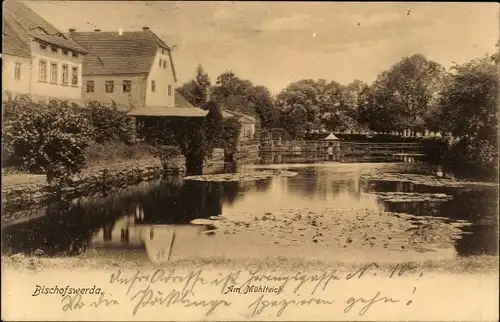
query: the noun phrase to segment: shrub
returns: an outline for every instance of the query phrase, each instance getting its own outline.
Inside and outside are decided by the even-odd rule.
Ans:
[[[93,166],[108,165],[122,162],[126,160],[139,160],[154,157],[152,153],[152,148],[150,145],[142,144],[128,144],[121,142],[111,142],[102,144],[92,143],[87,149],[87,166]]]
[[[165,169],[168,169],[172,158],[181,155],[181,152],[179,148],[175,146],[161,145],[157,145],[159,146],[154,146],[152,149],[152,154],[161,161],[162,164]]]
[[[113,101],[112,107],[105,106],[95,101],[91,101],[87,107],[89,120],[94,129],[94,140],[99,143],[103,143],[116,141],[120,141],[125,143],[129,143],[134,134],[134,129],[130,123],[134,120],[123,112],[117,110],[116,105]]]
[[[61,166],[67,169],[70,173],[79,171],[85,164],[85,150],[89,143],[94,131],[83,109],[63,101],[52,101],[47,104],[39,104],[25,98],[9,99],[3,103],[4,120],[2,129],[3,143],[4,165],[11,166],[32,172],[46,172],[50,166],[55,167]]]

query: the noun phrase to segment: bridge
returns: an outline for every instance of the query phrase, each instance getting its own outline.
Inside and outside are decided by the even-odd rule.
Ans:
[[[264,144],[260,146],[259,153],[261,160],[265,163],[300,162],[321,162],[328,161],[347,162],[362,161],[403,160],[421,157],[425,155],[422,143],[374,143],[343,141],[289,141],[276,144]],[[327,149],[331,143],[333,147],[334,154],[332,158],[328,155]]]

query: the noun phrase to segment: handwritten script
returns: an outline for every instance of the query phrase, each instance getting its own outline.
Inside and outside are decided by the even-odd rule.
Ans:
[[[148,310],[167,310],[171,308],[177,310],[187,308],[207,317],[225,310],[247,310],[240,313],[250,317],[257,317],[261,315],[282,317],[288,310],[307,307],[328,307],[331,312],[363,316],[378,306],[397,305],[410,306],[417,287],[413,285],[410,290],[406,290],[405,297],[382,290],[384,283],[379,280],[398,282],[394,280],[404,277],[417,277],[411,280],[416,281],[423,276],[411,263],[397,264],[390,267],[382,266],[372,263],[346,271],[334,269],[312,274],[305,272],[286,274],[264,271],[261,267],[222,272],[202,269],[188,272],[164,269],[147,272],[139,270],[132,272],[125,272],[119,269],[109,275],[109,285],[99,285],[103,290],[112,289],[114,294],[103,292],[97,295],[76,294],[64,296],[61,301],[62,309],[66,311],[122,307],[130,310],[132,315],[147,314]],[[364,284],[370,277],[377,277],[379,283]],[[356,287],[346,287],[356,283]]]

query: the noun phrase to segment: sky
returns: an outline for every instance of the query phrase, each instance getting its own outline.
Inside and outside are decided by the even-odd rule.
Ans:
[[[495,3],[403,3],[377,2],[370,3],[342,2],[264,2],[210,1],[204,2],[160,1],[38,1],[27,0],[22,1],[63,32],[71,28],[83,31],[141,30],[145,25],[163,38],[170,46],[174,46],[173,57],[180,84],[194,78],[197,64],[201,64],[213,82],[219,74],[229,70],[242,79],[248,79],[257,85],[266,86],[275,94],[292,82],[302,79],[321,79],[332,80],[345,84],[357,79],[370,83],[375,80],[378,74],[389,68],[403,57],[419,53],[449,68],[454,62],[462,63],[495,51],[499,36],[499,5]]]

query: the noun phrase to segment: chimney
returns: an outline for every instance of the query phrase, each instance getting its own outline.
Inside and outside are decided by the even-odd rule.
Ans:
[[[143,27],[144,32],[145,31],[149,30],[149,27]]]
[[[72,28],[70,28],[69,31],[71,33],[76,31],[76,29]]]
[[[94,32],[100,32],[102,30],[98,29],[94,29]]]

